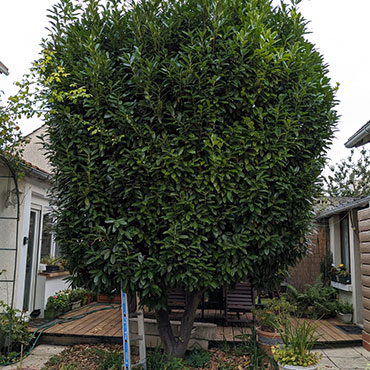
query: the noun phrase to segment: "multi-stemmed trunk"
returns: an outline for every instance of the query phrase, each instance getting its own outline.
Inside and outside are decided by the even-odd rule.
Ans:
[[[164,350],[165,353],[172,357],[176,357],[180,358],[184,357],[190,339],[197,308],[201,300],[204,290],[188,293],[186,303],[181,321],[181,325],[179,331],[178,336],[174,335],[171,325],[168,310],[162,310],[156,311],[156,316],[159,332]]]

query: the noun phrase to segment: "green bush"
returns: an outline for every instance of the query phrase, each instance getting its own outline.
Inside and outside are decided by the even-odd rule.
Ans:
[[[54,170],[53,193],[56,239],[69,263],[73,285],[103,291],[117,289],[122,282],[124,291],[139,293],[141,303],[158,312],[167,309],[168,292],[181,286],[188,293],[188,302],[196,302],[206,289],[215,289],[241,281],[247,275],[254,288],[270,288],[280,274],[306,254],[312,218],[312,205],[320,190],[318,178],[325,163],[326,151],[332,139],[337,119],[335,93],[322,57],[306,37],[306,22],[296,7],[297,1],[274,8],[269,0],[166,0],[139,0],[131,6],[116,0],[60,0],[50,11],[50,36],[43,41],[43,57],[35,64],[33,72],[40,89],[25,89],[37,92],[48,129],[48,155]],[[174,335],[160,335],[167,351],[183,357],[191,329],[196,303],[183,321],[183,342],[174,340]],[[166,322],[160,324],[164,332],[172,327]],[[168,321],[167,315],[158,315],[158,321]]]
[[[263,349],[262,349],[257,341],[256,329],[253,326],[251,334],[242,334],[235,337],[239,339],[242,339],[242,343],[237,345],[235,348],[234,353],[239,356],[240,355],[246,355],[250,357],[250,369],[257,369],[262,370],[266,369],[275,368],[273,359],[267,355]]]
[[[297,314],[300,316],[304,316],[317,318],[335,316],[337,308],[337,292],[332,286],[323,286],[321,279],[319,276],[314,285],[307,285],[303,291],[298,290],[289,284],[285,296],[290,303],[297,305]]]
[[[337,311],[344,314],[352,314],[353,312],[353,304],[349,302],[338,302],[337,305]]]
[[[101,358],[100,369],[98,370],[121,370],[122,368],[123,358],[123,354],[118,352],[114,352],[102,351]]]
[[[192,351],[191,351],[187,358],[186,359],[186,364],[190,366],[195,367],[207,368],[209,364],[210,359],[210,355],[208,351],[206,350],[200,349],[196,349]]]
[[[52,310],[56,311],[63,312],[68,309],[70,301],[69,300],[69,295],[65,292],[61,291],[59,292],[58,292],[54,295],[49,297],[47,301],[46,308],[46,310]]]
[[[0,354],[8,353],[8,351],[13,351],[17,352],[21,350],[22,344],[24,346],[28,344],[32,336],[28,329],[28,325],[25,320],[22,312],[18,310],[12,308],[8,305],[1,301],[0,302]],[[0,362],[3,360],[0,356]]]
[[[164,354],[162,352],[159,348],[155,350],[147,352],[147,370],[184,370],[185,367],[184,362],[182,359],[175,358],[171,358]]]

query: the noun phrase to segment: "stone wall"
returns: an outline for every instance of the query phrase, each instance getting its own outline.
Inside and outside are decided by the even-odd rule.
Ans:
[[[192,349],[202,348],[207,350],[209,342],[215,340],[217,336],[217,324],[198,322],[194,322],[190,340],[188,346],[188,350],[194,350]],[[146,348],[157,348],[161,346],[161,343],[157,326],[156,319],[149,319],[145,318],[144,322],[145,330]],[[136,337],[138,333],[137,322],[137,318],[130,318],[130,337]],[[181,322],[177,321],[171,321],[171,323],[175,336],[178,335],[179,330]],[[131,344],[135,346],[138,342]]]

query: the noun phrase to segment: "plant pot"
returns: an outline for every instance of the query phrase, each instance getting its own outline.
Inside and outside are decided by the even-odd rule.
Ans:
[[[0,337],[0,354],[2,349],[5,349],[9,347],[9,337],[7,336],[5,337]]]
[[[339,283],[344,284],[351,284],[351,277],[349,276],[339,276]]]
[[[345,323],[350,323],[352,322],[352,318],[353,314],[351,313],[346,314],[339,312],[337,312],[337,318],[341,321]]]
[[[287,365],[281,365],[279,362],[278,367],[279,365],[279,370],[316,370],[318,369],[318,365],[310,366],[305,366]]]
[[[331,281],[336,282],[338,282],[338,275],[336,274],[332,274],[330,275]]]
[[[100,303],[121,303],[121,296],[118,294],[114,295],[104,294],[98,294],[97,298],[97,302]]]
[[[58,272],[59,270],[59,266],[51,265],[46,265],[46,272]]]
[[[79,301],[71,302],[70,305],[70,309],[73,310],[81,307],[82,303],[82,300],[77,300]]]
[[[271,349],[273,346],[280,345],[283,343],[280,335],[278,332],[272,332],[264,331],[259,327],[256,328],[257,338],[258,342],[263,350],[270,356],[272,356],[272,352]]]
[[[62,312],[61,311],[57,311],[52,309],[48,309],[46,310],[45,310],[44,314],[44,318],[50,320],[51,320],[62,314]]]

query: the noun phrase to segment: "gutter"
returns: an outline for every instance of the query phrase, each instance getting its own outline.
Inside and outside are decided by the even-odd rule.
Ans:
[[[361,146],[369,142],[370,142],[370,121],[368,121],[365,125],[360,128],[355,134],[351,136],[345,144],[345,147],[350,148]]]
[[[319,220],[331,217],[331,216],[345,212],[350,211],[357,208],[361,208],[370,207],[370,196],[368,196],[361,199],[344,204],[325,211],[317,216],[316,215],[316,220]]]
[[[27,172],[31,175],[38,178],[43,180],[47,180],[50,181],[50,174],[46,172],[36,168],[32,167],[31,168],[27,168]]]
[[[0,61],[0,74],[2,73],[6,75],[7,76],[9,75],[9,71],[7,67]]]

